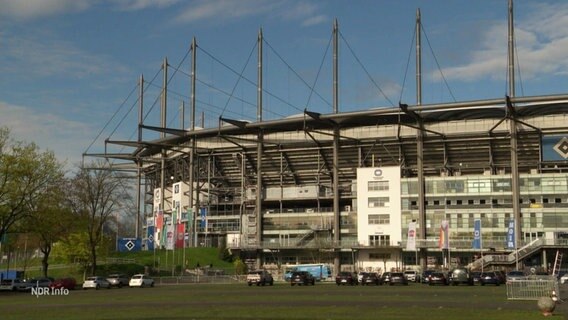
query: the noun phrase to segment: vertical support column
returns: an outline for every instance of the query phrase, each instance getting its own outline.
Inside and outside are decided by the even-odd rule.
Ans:
[[[137,186],[136,207],[137,217],[135,227],[135,236],[137,239],[140,235],[140,224],[141,200],[141,186],[142,164],[142,160],[137,158]],[[139,99],[138,122],[138,138],[137,140],[140,145],[142,138],[143,112],[144,83],[144,78],[141,74],[139,81]],[[146,217],[144,214],[144,220]]]
[[[194,134],[190,141],[189,160],[189,175],[188,180],[189,188],[189,206],[191,213],[191,217],[187,217],[191,224],[188,226],[190,237],[190,247],[197,247],[197,230],[196,226],[197,216],[197,206],[194,205],[194,187],[195,181],[194,173],[195,169],[194,158],[196,143],[195,135]],[[190,98],[191,110],[191,120],[190,129],[193,135],[195,128],[196,97],[195,95],[196,85],[196,41],[195,36],[192,41],[190,49],[192,53],[191,68],[191,94]]]
[[[339,128],[337,124],[335,124],[333,130],[333,194],[334,226],[333,230],[334,232],[334,238],[335,246],[341,248],[340,245],[341,235],[340,237],[341,230],[339,200],[339,174],[338,169],[339,163]],[[338,72],[339,72],[338,65],[338,22],[336,18],[333,27],[333,112],[337,114],[339,109]],[[340,268],[340,258],[341,250],[337,250],[334,259],[335,272],[339,272]]]
[[[257,177],[256,200],[256,242],[258,250],[257,253],[257,260],[256,262],[258,268],[261,264],[262,242],[262,234],[263,230],[262,223],[262,190],[263,186],[262,181],[262,166],[263,144],[263,132],[260,128],[258,133],[257,154]],[[258,50],[257,89],[257,121],[262,123],[263,95],[263,43],[263,34],[261,28],[258,35]]]
[[[161,128],[166,128],[167,110],[167,71],[168,65],[167,58],[164,58],[163,65],[163,83],[161,99],[161,120],[160,124]],[[162,148],[161,157],[161,169],[160,180],[161,198],[161,202],[160,204],[163,215],[165,212],[164,202],[165,188],[165,160],[167,155],[165,150]],[[165,138],[165,132],[162,131],[160,134],[160,138]]]
[[[418,194],[418,208],[419,214],[420,238],[424,244],[427,237],[425,201],[425,183],[423,163],[424,149],[424,138],[423,123],[419,122],[417,127],[419,128],[417,131],[417,172]],[[417,105],[421,105],[422,101],[421,63],[421,13],[419,8],[416,13],[416,97]],[[425,271],[427,262],[427,248],[421,246],[420,251],[420,264]]]
[[[518,158],[518,136],[516,123],[514,119],[515,115],[512,111],[509,116],[509,123],[511,152],[511,172],[512,192],[513,214],[515,221],[515,244],[517,248],[521,244],[522,234],[521,226],[520,197],[519,175]],[[509,97],[515,97],[515,83],[514,60],[514,27],[513,4],[512,0],[509,0],[508,5],[508,48],[509,62],[508,67],[509,87]],[[518,261],[516,261],[516,267],[518,271]],[[511,102],[510,109],[512,110],[513,106]]]

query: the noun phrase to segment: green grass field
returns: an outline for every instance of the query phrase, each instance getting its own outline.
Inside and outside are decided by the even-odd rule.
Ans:
[[[469,287],[465,286],[431,287],[419,284],[412,284],[406,287],[374,286],[339,286],[318,283],[314,286],[291,286],[284,283],[278,283],[271,287],[250,287],[244,284],[215,284],[157,285],[153,288],[132,288],[70,291],[69,295],[55,296],[35,296],[28,293],[0,293],[0,319],[282,319],[459,319],[508,320],[539,319],[543,317],[538,311],[535,301],[507,301],[506,296],[506,287],[481,286]],[[552,319],[563,319],[564,311],[558,307]]]

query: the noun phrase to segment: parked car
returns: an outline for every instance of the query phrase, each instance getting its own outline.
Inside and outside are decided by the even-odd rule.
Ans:
[[[335,280],[337,285],[357,285],[358,283],[357,277],[358,276],[353,273],[349,272],[340,272],[336,275]]]
[[[54,280],[55,279],[51,278],[41,277],[42,278],[37,278],[27,279],[21,282],[19,287],[18,290],[21,291],[29,291],[33,288],[37,288],[39,287],[44,288],[48,288]]]
[[[268,272],[264,270],[259,270],[257,271],[252,271],[247,274],[246,280],[248,285],[251,286],[255,284],[258,286],[262,285],[263,286],[267,285],[267,284],[272,286],[274,281],[272,275]]]
[[[389,279],[388,284],[392,286],[396,284],[404,285],[408,285],[408,281],[407,280],[402,272],[390,272],[389,277]]]
[[[449,282],[453,285],[466,284],[472,286],[474,285],[474,280],[472,275],[467,268],[454,268],[450,273]]]
[[[291,286],[294,286],[295,284],[302,285],[307,285],[312,284],[310,285],[315,285],[315,279],[309,272],[305,271],[296,271],[291,274],[290,282]]]
[[[508,272],[506,275],[506,280],[507,282],[511,281],[520,280],[526,279],[526,276],[524,272],[519,270],[515,270]]]
[[[372,284],[377,285],[382,285],[383,283],[382,279],[377,273],[371,272],[366,272],[362,274],[361,282],[360,280],[361,285],[368,285]]]
[[[75,278],[67,277],[69,278],[63,278],[57,279],[50,284],[50,288],[56,289],[60,289],[65,288],[63,289],[73,290],[75,289],[77,284]]]
[[[100,288],[105,288],[110,289],[110,284],[106,279],[106,278],[99,276],[94,276],[86,278],[82,285],[83,290],[84,289],[93,288],[97,290]]]
[[[566,273],[562,275],[559,280],[560,280],[560,283],[563,284],[568,283],[568,273]]]
[[[437,272],[434,270],[425,270],[422,274],[420,278],[421,279],[421,283],[426,284],[428,283],[429,279],[429,275],[434,272]]]
[[[480,283],[480,280],[481,272],[477,271],[476,272],[472,272],[472,276],[474,284],[475,285],[476,283]]]
[[[479,283],[483,286],[487,284],[492,284],[498,286],[502,283],[499,277],[495,272],[491,271],[489,272],[484,272],[480,274],[480,278]]]
[[[420,274],[415,270],[407,270],[403,272],[408,282],[420,282]]]
[[[506,282],[506,274],[505,272],[500,270],[495,270],[497,271],[493,271],[498,279],[499,279],[500,284],[505,284]]]
[[[129,286],[132,287],[148,287],[146,286],[154,287],[154,280],[148,276],[143,274],[137,274],[132,276],[129,282]]]
[[[3,279],[0,283],[0,291],[21,291],[26,289],[27,288],[27,284],[23,281],[20,279]]]
[[[433,272],[429,275],[428,284],[429,285],[431,286],[436,285],[448,285],[449,283],[448,277],[445,273],[441,272]]]
[[[129,284],[129,279],[126,275],[122,274],[112,274],[108,276],[107,277],[107,281],[110,283],[111,287],[116,287],[120,288],[123,286],[128,286]]]

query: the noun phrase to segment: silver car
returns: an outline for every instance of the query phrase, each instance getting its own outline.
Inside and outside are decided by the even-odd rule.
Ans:
[[[128,286],[129,284],[129,279],[126,275],[122,274],[112,274],[108,276],[107,275],[107,280],[110,284],[112,287],[116,287],[120,288],[123,286]]]
[[[106,279],[106,278],[99,276],[94,276],[86,278],[82,286],[83,289],[93,288],[97,290],[100,288],[105,288],[110,289],[110,284]]]

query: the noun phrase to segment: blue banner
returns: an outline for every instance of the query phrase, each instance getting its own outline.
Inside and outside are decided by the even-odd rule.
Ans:
[[[141,239],[139,238],[119,238],[118,241],[118,251],[121,252],[131,252],[140,251],[141,249]]]
[[[153,251],[154,249],[154,228],[156,227],[152,226],[148,226],[147,229],[147,235],[146,246],[146,250]]]
[[[200,213],[201,217],[200,226],[201,228],[205,228],[206,226],[206,221],[207,213],[206,208],[202,207],[204,208],[200,208]]]
[[[543,135],[541,140],[542,150],[542,161],[564,161],[568,160],[568,137],[565,135]]]
[[[514,219],[511,219],[508,223],[507,240],[507,244],[506,244],[508,249],[514,249],[516,248],[515,243],[515,223]]]
[[[482,247],[481,228],[481,220],[478,219],[474,221],[474,236],[473,243],[472,245],[473,249],[481,249]]]

